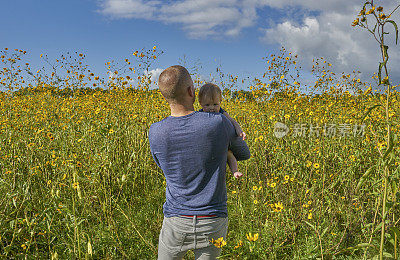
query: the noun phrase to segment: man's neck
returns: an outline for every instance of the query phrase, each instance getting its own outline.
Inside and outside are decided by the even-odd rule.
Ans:
[[[191,104],[184,105],[180,104],[170,104],[171,116],[176,117],[185,116],[194,112],[194,109],[193,104],[189,105]]]

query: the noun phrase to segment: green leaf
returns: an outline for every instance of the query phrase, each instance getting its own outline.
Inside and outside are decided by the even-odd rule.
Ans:
[[[380,222],[376,227],[373,232],[374,233],[378,231],[378,230],[382,228],[383,222]]]
[[[327,231],[329,227],[326,227],[323,232],[322,232],[320,237],[322,238],[325,234]]]
[[[353,247],[349,247],[344,250],[344,251],[355,250],[367,247],[369,247],[374,246],[369,244],[370,243],[360,243]]]
[[[386,163],[387,161],[387,157],[392,150],[394,145],[393,139],[394,139],[393,133],[391,131],[389,134],[389,145],[383,157],[383,159]]]
[[[382,45],[381,47],[383,52],[384,60],[383,62],[380,62],[378,70],[378,73],[379,85],[381,85],[382,79],[382,69],[384,65],[385,67],[389,58],[387,50],[388,50],[388,46],[386,45]]]
[[[344,253],[344,252],[352,250],[356,250],[368,247],[375,247],[376,249],[376,246],[372,244],[366,243],[361,243],[353,247],[349,247],[344,249],[340,251],[340,253]]]
[[[391,181],[391,186],[393,194],[396,194],[397,190],[397,181]]]
[[[387,22],[392,23],[395,28],[396,38],[396,45],[398,41],[398,27],[396,23],[397,22],[395,22],[392,20],[387,20]]]
[[[361,243],[353,247],[354,249],[365,248],[363,247],[368,247],[371,245],[368,243]]]
[[[362,230],[367,229],[375,224],[373,223],[369,223],[365,225],[360,229]]]
[[[369,108],[362,118],[361,119],[361,124],[364,120],[373,109],[379,106],[383,106],[380,104],[376,104],[378,105],[375,105]]]
[[[367,177],[371,174],[373,170],[376,166],[377,165],[374,165],[372,166],[368,169],[367,170],[360,179],[356,187],[355,193],[356,192],[361,188],[361,187],[365,181]]]
[[[313,225],[310,223],[306,221],[304,221],[305,223],[315,230],[316,230],[314,226],[315,225]]]
[[[396,227],[391,227],[390,230],[391,231],[395,234],[397,235],[397,239],[400,239],[400,230]]]
[[[395,177],[399,177],[397,176],[400,172],[400,164],[393,173],[394,178]]]
[[[385,65],[388,59],[389,58],[388,53],[387,51],[389,47],[387,45],[383,45],[384,59],[384,61]]]
[[[380,62],[379,65],[378,71],[378,75],[379,85],[381,84],[381,77],[382,79],[381,75],[382,67],[384,66],[384,62]]]

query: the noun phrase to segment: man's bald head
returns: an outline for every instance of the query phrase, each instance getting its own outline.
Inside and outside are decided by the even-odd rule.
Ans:
[[[159,88],[162,94],[168,103],[181,103],[184,99],[187,92],[187,88],[191,86],[193,83],[189,73],[185,67],[178,65],[174,65],[166,69],[160,74],[158,82]]]

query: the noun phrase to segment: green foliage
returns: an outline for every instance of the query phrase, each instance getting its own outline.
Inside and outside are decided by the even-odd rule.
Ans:
[[[385,243],[386,238],[392,235],[387,228],[387,219],[391,213],[394,221],[397,216],[392,208],[399,203],[395,200],[391,202],[388,198],[391,196],[395,198],[397,191],[397,183],[398,179],[391,178],[390,167],[395,155],[391,153],[398,138],[396,134],[393,134],[391,127],[392,123],[389,121],[388,112],[391,107],[389,102],[391,91],[391,86],[388,73],[387,62],[389,58],[388,47],[385,43],[385,35],[390,34],[384,30],[385,23],[390,23],[394,26],[394,30],[396,35],[395,42],[398,43],[398,28],[396,22],[387,19],[400,7],[399,4],[388,16],[384,14],[382,5],[376,8],[373,1],[366,1],[359,15],[362,17],[361,24],[359,18],[353,21],[353,26],[359,26],[368,30],[373,36],[379,44],[382,60],[379,64],[378,71],[378,85],[382,84],[387,86],[387,100],[385,104],[386,115],[387,133],[386,142],[388,147],[383,155],[380,150],[380,157],[377,162],[381,168],[381,174],[377,176],[378,181],[383,181],[383,189],[378,195],[380,204],[382,200],[382,206],[381,221],[377,228],[381,229],[380,243],[379,248],[379,254],[375,256],[382,260],[384,256],[397,259],[398,249],[398,238],[395,232],[393,238],[389,240],[393,247],[388,250],[393,250],[394,254],[389,253]],[[375,25],[373,30],[370,29],[367,21],[371,20],[371,16]],[[368,110],[367,114],[374,108],[380,106],[379,104],[372,107]],[[372,232],[368,245],[370,245],[374,235]],[[358,187],[361,185],[365,178],[361,178]],[[364,175],[365,177],[369,176],[370,169]],[[384,69],[385,76],[382,80],[382,71]],[[370,10],[366,11],[367,6],[370,6]],[[365,250],[364,259],[366,254]]]

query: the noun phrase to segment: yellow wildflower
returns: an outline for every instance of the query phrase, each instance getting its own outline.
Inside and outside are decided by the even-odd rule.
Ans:
[[[365,14],[367,15],[372,14],[374,11],[375,10],[375,6],[374,6]],[[358,18],[357,17],[357,19],[358,19]]]
[[[312,166],[312,162],[308,160],[307,159],[306,166],[306,167],[310,168],[308,167]]]
[[[47,136],[50,140],[54,140],[54,137],[52,133],[50,131],[49,133],[48,131]]]
[[[212,239],[212,245],[213,243],[215,247],[220,248],[221,248],[227,244],[226,241],[224,241],[223,237],[221,237],[216,240]]]
[[[281,212],[283,209],[283,204],[280,202],[276,203],[274,203],[275,208],[273,210],[276,212]]]
[[[233,248],[236,249],[242,246],[243,243],[242,240],[239,240],[238,244]]]
[[[248,240],[253,242],[257,240],[258,240],[259,236],[259,233],[255,233],[253,236],[251,232],[247,234],[246,235],[246,236]]]

